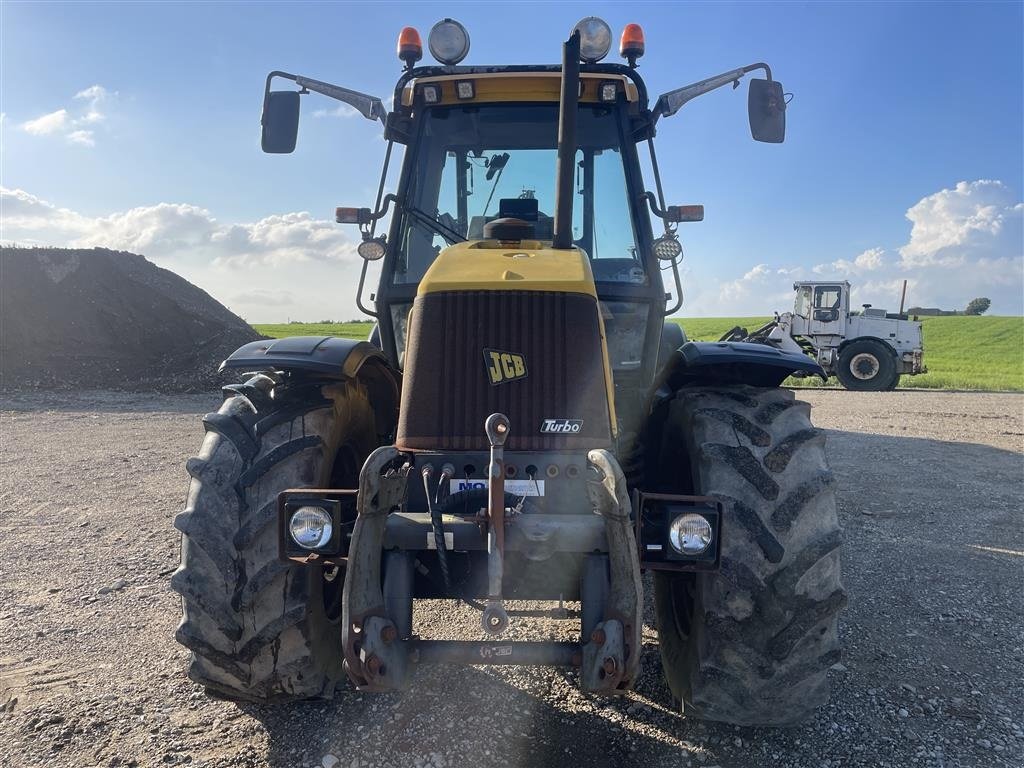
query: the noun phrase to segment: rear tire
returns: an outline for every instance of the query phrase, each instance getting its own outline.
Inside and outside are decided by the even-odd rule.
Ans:
[[[894,354],[886,344],[872,339],[862,339],[849,343],[840,353],[836,373],[840,381],[846,389],[856,391],[889,391],[894,389],[899,380],[899,375]]]
[[[715,496],[725,504],[720,572],[704,573],[655,572],[655,609],[664,672],[673,695],[682,702],[685,714],[740,725],[786,725],[808,718],[828,697],[827,669],[840,659],[836,616],[847,600],[840,579],[840,533],[822,432],[811,427],[808,404],[796,400],[790,390],[733,387],[683,390],[659,416],[664,419],[658,464],[659,490]]]
[[[285,489],[307,487],[356,487],[361,462],[376,445],[375,419],[364,386],[357,381],[304,383],[287,386],[266,375],[256,375],[245,384],[233,386],[219,411],[203,418],[207,433],[199,454],[186,465],[192,478],[185,509],[173,523],[182,534],[181,561],[170,586],[182,596],[183,616],[175,637],[192,652],[188,676],[221,698],[250,701],[330,696],[342,674],[341,625],[337,614],[344,574],[315,566],[294,565],[278,560],[276,495]]]

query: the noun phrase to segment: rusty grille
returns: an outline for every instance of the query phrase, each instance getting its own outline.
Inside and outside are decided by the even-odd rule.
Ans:
[[[486,450],[483,422],[490,413],[503,412],[510,418],[512,430],[506,447],[510,450],[556,450],[607,447],[611,442],[601,336],[596,299],[584,295],[554,292],[469,291],[435,293],[417,298],[411,315],[397,444],[409,449]],[[485,348],[524,356],[526,377],[492,385],[485,362]],[[548,419],[583,420],[582,428],[576,434],[541,434],[541,424]]]

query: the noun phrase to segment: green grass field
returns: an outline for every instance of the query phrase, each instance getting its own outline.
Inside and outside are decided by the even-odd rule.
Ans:
[[[1024,317],[983,317],[951,316],[922,318],[927,374],[903,377],[899,386],[911,388],[1024,391]],[[260,334],[277,338],[298,335],[327,335],[365,339],[373,326],[369,321],[351,323],[254,325]],[[736,324],[752,329],[766,322],[770,318],[695,318],[679,320],[691,340],[716,340]],[[795,386],[818,385],[816,380],[791,380],[787,383]],[[833,378],[828,384],[838,386]]]
[[[280,338],[305,335],[320,336],[326,335],[347,338],[367,339],[374,324],[373,322],[357,322],[329,323],[299,323],[277,324],[253,324],[254,329],[262,335],[274,338]]]

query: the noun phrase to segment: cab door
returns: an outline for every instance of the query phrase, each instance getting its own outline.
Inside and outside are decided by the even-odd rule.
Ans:
[[[814,291],[810,322],[810,335],[842,335],[844,330],[847,298],[842,285],[816,285]]]

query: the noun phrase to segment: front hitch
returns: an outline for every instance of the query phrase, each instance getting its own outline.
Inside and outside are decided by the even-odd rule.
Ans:
[[[613,455],[605,450],[591,450],[587,457],[596,473],[596,477],[588,480],[587,491],[596,513],[604,519],[610,566],[610,585],[602,621],[596,625],[588,638],[584,638],[580,685],[585,692],[610,694],[631,688],[639,672],[641,650],[642,608],[643,604],[639,557],[631,517],[631,506],[623,473]]]
[[[407,461],[395,468],[402,455],[394,446],[377,448],[368,458],[361,471],[357,502],[358,514],[353,530],[342,602],[342,639],[347,673],[358,690],[379,691],[402,690],[405,686],[408,668],[408,645],[387,613],[380,580],[382,547],[388,515],[404,503],[410,466]]]

